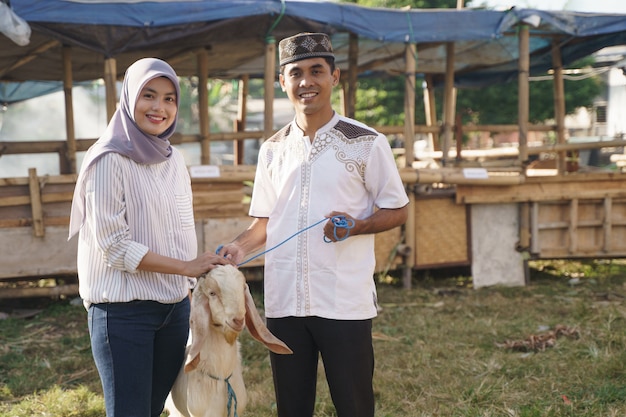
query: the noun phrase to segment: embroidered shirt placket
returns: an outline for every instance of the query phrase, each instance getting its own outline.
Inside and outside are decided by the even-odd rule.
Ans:
[[[310,308],[311,302],[310,298],[309,249],[308,243],[309,231],[299,235],[298,242],[298,274],[299,280],[297,302],[297,310],[299,314],[310,315]],[[301,179],[300,183],[301,201],[299,208],[298,219],[298,230],[302,230],[308,226],[308,217],[310,202],[309,186],[311,177],[311,164],[313,148],[310,144],[308,137],[302,137],[305,148],[304,156],[301,163]]]

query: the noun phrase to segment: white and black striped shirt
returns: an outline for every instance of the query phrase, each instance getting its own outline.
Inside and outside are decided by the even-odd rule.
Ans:
[[[190,278],[182,276],[137,270],[138,265],[149,250],[161,255],[182,260],[191,260],[197,257],[197,240],[194,221],[192,193],[189,175],[182,155],[173,147],[173,153],[167,161],[150,165],[139,164],[128,158],[116,153],[105,154],[85,174],[85,220],[79,236],[77,261],[80,295],[87,305],[91,303],[124,302],[135,300],[153,300],[165,303],[178,302],[188,295]]]

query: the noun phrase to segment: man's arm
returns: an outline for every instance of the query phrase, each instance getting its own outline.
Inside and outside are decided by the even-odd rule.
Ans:
[[[236,264],[241,263],[246,254],[256,250],[264,245],[266,241],[266,231],[268,220],[268,218],[255,218],[249,227],[231,242],[225,245],[219,250],[218,254],[231,260]]]
[[[353,226],[350,230],[343,228],[337,228],[336,235],[341,240],[347,233],[351,236],[363,234],[372,234],[381,232],[395,228],[405,223],[408,217],[408,205],[397,209],[379,209],[366,219],[355,219],[346,213],[340,212],[331,212],[327,217],[331,218],[335,216],[344,216],[348,223],[354,222]],[[327,238],[332,241],[336,241],[335,236],[335,226],[330,219],[324,226],[324,233]]]

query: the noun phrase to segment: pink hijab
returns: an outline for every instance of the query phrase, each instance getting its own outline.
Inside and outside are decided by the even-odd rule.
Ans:
[[[165,132],[158,136],[147,134],[138,127],[134,119],[134,109],[139,94],[147,82],[158,77],[166,77],[171,80],[176,89],[177,106],[180,100],[180,87],[176,73],[167,62],[155,58],[144,58],[135,62],[127,69],[121,90],[119,106],[108,125],[105,131],[87,152],[81,166],[74,193],[71,210],[68,241],[81,229],[85,217],[84,182],[85,172],[91,168],[98,159],[110,152],[115,152],[123,155],[140,164],[154,164],[166,161],[171,155],[172,150],[169,139],[175,131],[177,123],[177,116],[172,125]]]

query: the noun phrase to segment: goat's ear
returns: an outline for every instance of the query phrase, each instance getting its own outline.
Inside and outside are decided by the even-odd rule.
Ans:
[[[204,294],[199,290],[194,292],[192,299],[193,300],[190,315],[191,340],[191,344],[189,348],[184,368],[186,373],[195,369],[199,360],[200,352],[204,343],[210,323],[210,312],[209,301],[205,294]]]
[[[250,334],[258,341],[264,344],[271,351],[278,354],[292,354],[293,352],[283,341],[279,339],[270,332],[261,318],[259,314],[247,284],[245,286],[245,300],[246,312],[245,316],[246,326]]]

